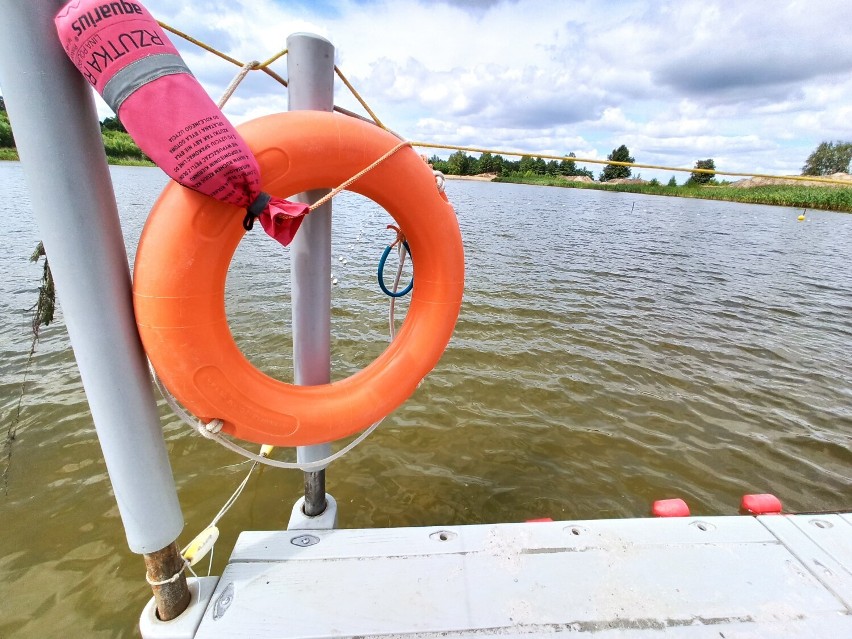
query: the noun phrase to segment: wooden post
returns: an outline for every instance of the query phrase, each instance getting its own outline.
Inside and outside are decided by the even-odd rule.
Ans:
[[[148,582],[151,586],[155,600],[158,618],[162,621],[169,621],[179,616],[188,606],[191,598],[184,571],[184,561],[175,541],[168,546],[152,553],[143,554]]]

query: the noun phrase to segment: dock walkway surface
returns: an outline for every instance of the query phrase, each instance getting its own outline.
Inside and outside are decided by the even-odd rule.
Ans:
[[[251,638],[404,637],[415,639],[486,637],[539,637],[573,633],[603,637],[647,638],[852,637],[852,514],[835,514],[661,518],[380,529],[304,530],[242,533],[222,577],[193,580],[193,606],[177,624],[155,621],[150,603],[140,620],[143,637]]]

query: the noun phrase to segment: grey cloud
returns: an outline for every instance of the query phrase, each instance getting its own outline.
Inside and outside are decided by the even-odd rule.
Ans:
[[[766,88],[776,87],[770,99],[777,99],[797,90],[803,82],[822,76],[849,71],[852,66],[852,60],[845,60],[841,57],[818,62],[810,59],[790,56],[762,56],[744,51],[720,58],[710,59],[700,54],[669,60],[654,72],[655,81],[690,95],[712,95],[727,97],[767,99]],[[729,95],[720,96],[720,92]]]
[[[546,128],[597,119],[606,107],[599,98],[589,95],[551,95],[531,96],[518,93],[501,98],[497,105],[490,106],[482,113],[489,125],[510,128],[542,127]]]

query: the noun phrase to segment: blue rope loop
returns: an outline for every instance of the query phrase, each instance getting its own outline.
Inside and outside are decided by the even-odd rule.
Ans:
[[[385,285],[383,273],[386,261],[394,245],[388,245],[385,249],[378,264],[377,277],[380,288],[388,296],[395,298],[403,297],[411,291],[413,287],[413,277],[405,289],[398,292],[393,292]],[[409,246],[407,242],[403,241],[403,245],[410,257],[411,254]]]

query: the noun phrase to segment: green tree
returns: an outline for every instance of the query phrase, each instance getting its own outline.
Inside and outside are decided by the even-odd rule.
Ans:
[[[468,175],[470,167],[470,158],[464,151],[456,151],[448,158],[447,165],[447,173],[455,175]]]
[[[546,174],[549,176],[555,176],[559,174],[559,163],[555,160],[550,160],[546,166]]]
[[[443,173],[448,173],[448,161],[441,159],[438,155],[434,155],[428,159],[428,163],[432,166],[433,169],[439,171]]]
[[[501,155],[497,155],[493,157],[491,165],[491,171],[499,174],[503,174],[504,164],[504,160]]]
[[[524,155],[521,159],[517,171],[523,174],[535,172],[535,161],[531,156]]]
[[[629,178],[631,174],[631,167],[607,164],[601,173],[600,178],[601,183],[614,179],[621,178]],[[606,159],[617,162],[627,162],[632,163],[636,160],[630,156],[628,148],[624,144],[611,152]]]
[[[467,165],[467,173],[464,175],[476,175],[483,172],[480,166],[479,159],[469,155],[467,157],[468,162]]]
[[[574,160],[568,159],[562,159],[559,165],[559,174],[566,176],[572,176],[576,175],[577,166]],[[577,157],[573,152],[568,155],[569,158]]]
[[[534,161],[534,172],[539,175],[544,175],[546,172],[547,166],[545,161],[542,157],[537,157]]]
[[[687,181],[687,184],[692,185],[700,185],[707,184],[715,177],[715,173],[692,172],[690,177]],[[700,160],[696,161],[694,168],[699,169],[715,170],[715,164],[713,159],[709,159],[705,160]]]
[[[486,152],[481,154],[478,163],[478,173],[487,173],[493,171],[493,157],[490,152]]]
[[[102,132],[105,131],[117,131],[127,133],[127,132],[124,126],[118,118],[119,117],[107,117],[100,123]]]
[[[0,95],[0,147],[4,147],[15,148],[15,143],[12,131],[11,126],[5,106],[5,102]]]
[[[670,179],[667,184],[668,187],[676,187],[678,186],[677,181],[675,176],[673,175]]]
[[[828,175],[840,172],[849,173],[852,160],[852,142],[844,141],[828,142],[824,141],[809,155],[802,169],[802,174],[815,176]]]

